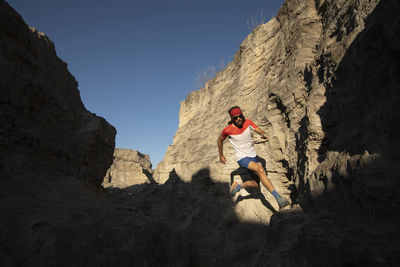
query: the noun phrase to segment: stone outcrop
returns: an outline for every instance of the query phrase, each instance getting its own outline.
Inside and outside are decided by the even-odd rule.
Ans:
[[[102,185],[105,187],[114,187],[123,188],[135,185],[154,182],[152,175],[153,170],[151,164],[149,155],[140,153],[140,152],[134,150],[117,148],[114,150],[113,163],[109,169],[108,169]]]

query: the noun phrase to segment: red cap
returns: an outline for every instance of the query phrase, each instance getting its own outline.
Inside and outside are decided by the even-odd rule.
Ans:
[[[239,108],[235,108],[233,109],[229,112],[229,113],[231,117],[235,117],[241,115],[242,113],[241,109]]]

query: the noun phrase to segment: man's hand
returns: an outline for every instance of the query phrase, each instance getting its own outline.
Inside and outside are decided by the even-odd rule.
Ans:
[[[220,162],[224,164],[226,163],[226,159],[223,154],[223,142],[225,138],[221,135],[218,139],[217,143],[218,145],[220,160]]]
[[[224,164],[226,164],[226,159],[224,155],[220,155],[220,162]]]
[[[266,139],[269,140],[269,139],[265,132],[259,128],[255,128],[257,129],[253,129],[259,134],[260,134],[260,135],[262,139]]]

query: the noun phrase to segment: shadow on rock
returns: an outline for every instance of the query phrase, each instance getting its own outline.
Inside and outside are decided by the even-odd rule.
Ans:
[[[400,195],[398,189],[400,185],[399,173],[400,129],[400,114],[398,106],[400,102],[400,21],[397,16],[400,11],[400,4],[396,1],[381,1],[367,19],[364,30],[360,32],[346,52],[339,64],[332,83],[327,85],[326,101],[319,111],[325,137],[319,151],[319,159],[321,163],[314,176],[318,181],[310,179],[302,185],[307,189],[302,191],[310,196],[316,191],[322,192],[338,203],[355,204],[358,209],[363,209],[368,215],[373,213],[392,216],[400,216]]]
[[[277,217],[270,223],[275,232],[284,231],[285,226],[292,228],[310,226],[297,236],[298,241],[291,252],[303,255],[297,265],[312,266],[324,265],[323,258],[329,259],[328,266],[398,266],[400,261],[400,247],[397,241],[400,237],[398,227],[400,219],[399,168],[400,132],[400,113],[398,107],[400,100],[400,21],[398,17],[400,10],[399,1],[379,1],[375,9],[366,20],[365,28],[355,39],[342,58],[335,73],[329,73],[332,82],[320,81],[326,83],[326,101],[318,113],[320,117],[325,137],[319,151],[319,165],[312,174],[307,174],[305,167],[308,160],[306,152],[307,141],[313,138],[308,131],[308,118],[304,117],[298,130],[296,141],[296,150],[299,154],[297,168],[299,202],[307,214],[297,223],[289,225],[284,219]],[[317,75],[325,78],[327,66],[322,65]],[[329,55],[321,55],[321,62],[329,62]]]
[[[190,241],[191,246],[194,250],[193,261],[194,266],[214,266],[238,263],[247,264],[240,254],[244,252],[255,254],[258,244],[262,242],[262,233],[266,233],[267,227],[263,225],[239,223],[238,219],[234,211],[234,204],[229,193],[229,185],[225,183],[215,183],[211,178],[209,168],[204,168],[196,172],[189,183],[183,182],[174,169],[170,172],[168,180],[163,184],[157,185],[153,184],[137,185],[123,189],[114,189],[111,198],[121,204],[135,209],[139,209],[155,220],[165,223],[174,232],[178,233]],[[247,241],[245,243],[238,240],[242,237],[246,237]],[[128,193],[132,195],[126,197]]]

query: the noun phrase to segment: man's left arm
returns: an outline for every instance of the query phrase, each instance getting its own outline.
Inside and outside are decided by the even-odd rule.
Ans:
[[[261,129],[257,127],[255,127],[254,130],[256,132],[261,135],[261,136],[263,139],[267,139],[267,140],[269,139],[265,132]]]

